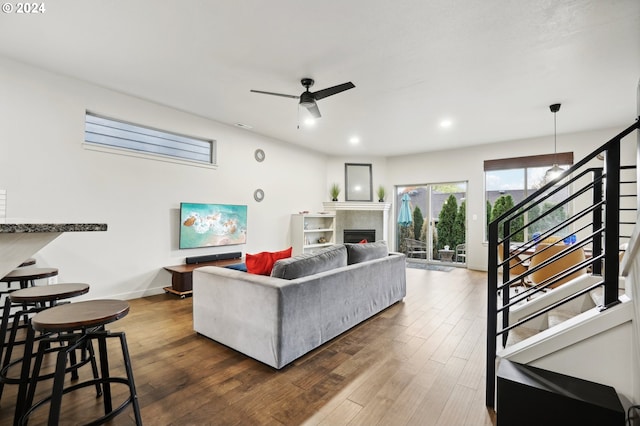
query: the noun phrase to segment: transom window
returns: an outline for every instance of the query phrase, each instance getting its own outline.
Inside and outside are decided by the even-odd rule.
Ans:
[[[552,154],[484,161],[485,179],[486,225],[516,205],[545,184],[545,173],[553,164],[557,164],[565,170],[573,164],[573,152]],[[567,211],[563,209],[558,209],[525,230],[529,233],[533,233],[560,223],[567,217]],[[550,209],[560,200],[565,199],[569,196],[569,190],[560,191],[542,205],[528,212],[528,223]],[[513,236],[513,241],[522,242],[530,237],[522,232]]]
[[[196,138],[125,122],[86,112],[85,119],[85,142],[93,145],[100,146],[171,159],[210,165],[215,165],[215,141]]]

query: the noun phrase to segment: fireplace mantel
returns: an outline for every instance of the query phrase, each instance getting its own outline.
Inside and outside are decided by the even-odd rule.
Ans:
[[[373,202],[358,202],[351,201],[347,202],[323,202],[323,206],[324,210],[329,211],[337,211],[341,210],[350,211],[381,211],[388,212],[391,207],[391,203]]]
[[[324,211],[336,212],[336,221],[335,228],[336,242],[341,243],[344,229],[375,229],[376,233],[376,239],[381,240],[388,240],[389,230],[389,213],[391,209],[391,203],[377,202],[323,202]]]

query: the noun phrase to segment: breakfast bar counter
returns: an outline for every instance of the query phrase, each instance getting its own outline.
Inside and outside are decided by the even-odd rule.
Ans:
[[[9,219],[4,219],[0,224],[0,278],[6,275],[63,233],[66,232],[82,232],[107,231],[107,224],[93,223],[30,223],[26,221],[13,221]]]

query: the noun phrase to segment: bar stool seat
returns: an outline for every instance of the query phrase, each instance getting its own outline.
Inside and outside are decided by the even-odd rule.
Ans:
[[[36,263],[36,259],[32,258],[29,258],[27,259],[18,266],[20,267],[31,266],[35,264]]]
[[[21,384],[18,394],[18,402],[16,406],[16,412],[20,411],[20,401],[25,399],[29,377],[9,377],[9,371],[12,366],[23,363],[26,357],[32,358],[32,348],[26,348],[23,357],[12,361],[12,353],[16,346],[25,344],[27,340],[17,340],[17,333],[19,329],[29,327],[28,317],[54,305],[59,301],[88,293],[90,285],[83,283],[67,283],[43,286],[31,287],[11,292],[5,300],[0,327],[0,342],[4,351],[0,351],[2,363],[0,370],[0,396],[1,398],[5,384]],[[97,367],[94,356],[92,359],[95,375],[97,378]],[[13,318],[8,340],[7,334],[11,318]],[[42,380],[52,378],[52,374],[38,378]],[[20,325],[20,318],[25,318],[25,323]],[[11,310],[17,308],[19,309],[12,315]],[[72,364],[76,364],[74,359]]]
[[[103,416],[91,422],[91,424],[101,424],[113,418],[132,403],[135,418],[138,425],[142,423],[125,333],[105,330],[105,325],[123,318],[129,311],[129,304],[122,300],[91,300],[57,306],[41,311],[31,319],[32,327],[27,338],[33,338],[35,331],[46,333],[58,333],[57,337],[41,339],[37,353],[25,406],[27,407],[21,420],[23,425],[34,411],[46,403],[50,403],[48,425],[57,425],[60,421],[61,408],[63,395],[81,388],[98,384],[102,385],[104,412]],[[98,347],[100,359],[100,377],[78,383],[64,388],[64,382],[68,355],[94,339],[98,341]],[[44,341],[61,343],[61,346],[56,348],[58,352],[51,395],[34,404],[35,389],[45,347]],[[119,338],[127,377],[110,377],[107,344],[107,338]],[[117,408],[113,409],[111,397],[111,383],[118,383],[128,385],[129,395]]]
[[[63,283],[59,284],[54,284],[46,286],[36,286],[18,290],[9,294],[10,299],[15,303],[35,303],[54,302],[59,300],[66,299],[88,293],[90,287],[89,284],[83,283]]]
[[[0,278],[0,282],[4,282],[10,285],[14,282],[20,282],[20,288],[27,288],[31,283],[31,287],[35,285],[34,281],[38,279],[50,278],[58,275],[58,268],[42,268],[20,267],[15,269],[5,276]]]

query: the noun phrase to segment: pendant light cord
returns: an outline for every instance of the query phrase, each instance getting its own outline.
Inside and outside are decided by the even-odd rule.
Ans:
[[[557,128],[556,124],[557,112],[554,112],[554,164],[558,164],[557,155]]]

